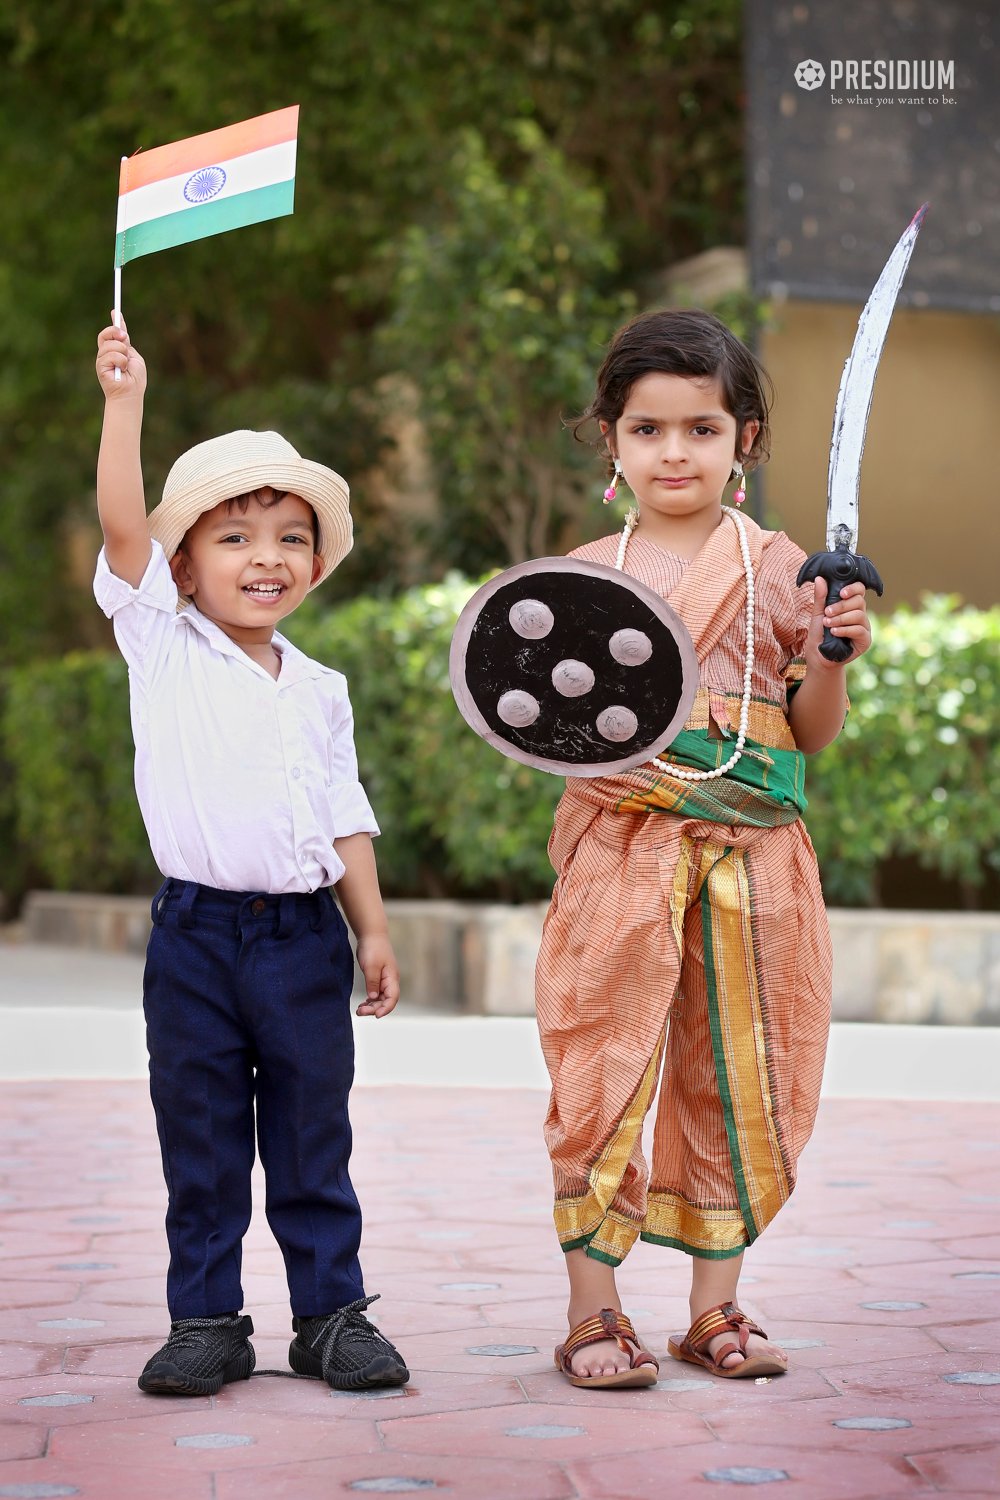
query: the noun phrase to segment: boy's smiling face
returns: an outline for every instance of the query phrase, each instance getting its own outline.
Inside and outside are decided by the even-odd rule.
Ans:
[[[311,506],[302,498],[288,492],[275,501],[273,491],[265,487],[249,497],[244,514],[233,502],[223,502],[203,514],[186,534],[170,565],[179,590],[193,599],[199,610],[240,644],[269,641],[276,623],[293,612],[322,571],[322,561],[315,551],[314,532],[315,517]]]

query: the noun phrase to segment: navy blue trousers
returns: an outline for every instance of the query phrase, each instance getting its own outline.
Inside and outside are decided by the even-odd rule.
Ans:
[[[296,1316],[323,1315],[365,1295],[358,1257],[362,1214],[347,1171],[352,1141],[347,1102],[355,1065],[350,997],[355,966],[345,923],[328,889],[309,895],[274,895],[221,891],[189,882],[167,880],[156,896],[143,985],[151,1090],[168,1193],[166,1226],[170,1257],[166,1295],[171,1319],[218,1315],[242,1309],[241,1244],[251,1218],[251,1179],[256,1135],[266,1180],[266,1217],[284,1256],[292,1310]]]

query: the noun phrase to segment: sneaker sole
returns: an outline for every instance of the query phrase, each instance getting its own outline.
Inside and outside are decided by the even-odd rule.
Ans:
[[[211,1378],[197,1377],[185,1374],[171,1364],[165,1362],[154,1366],[139,1377],[138,1388],[147,1394],[186,1396],[214,1395],[220,1390],[223,1384],[250,1378],[255,1364],[254,1351],[249,1347],[226,1365],[220,1375]]]
[[[349,1372],[334,1372],[327,1380],[332,1389],[354,1391],[375,1387],[392,1387],[406,1385],[410,1378],[408,1369],[388,1356],[379,1356],[360,1370]],[[322,1360],[311,1351],[302,1347],[296,1339],[289,1347],[289,1363],[295,1374],[323,1379]]]

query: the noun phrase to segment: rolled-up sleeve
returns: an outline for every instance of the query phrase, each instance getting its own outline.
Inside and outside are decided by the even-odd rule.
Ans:
[[[153,540],[150,559],[140,583],[135,587],[111,572],[103,547],[99,555],[93,587],[96,600],[104,613],[112,621],[119,649],[131,669],[140,671],[149,669],[159,655],[159,649],[165,637],[173,630],[178,600],[177,589],[161,545]]]
[[[362,831],[377,837],[380,830],[359,777],[354,740],[354,725],[352,708],[345,689],[335,705],[331,727],[332,737],[331,774],[329,791],[336,835],[339,839]]]

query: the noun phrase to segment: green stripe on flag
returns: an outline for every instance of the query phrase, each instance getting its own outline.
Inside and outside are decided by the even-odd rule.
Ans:
[[[293,213],[294,183],[293,179],[217,200],[156,218],[125,229],[117,235],[115,265],[120,266],[137,257],[276,217]]]

